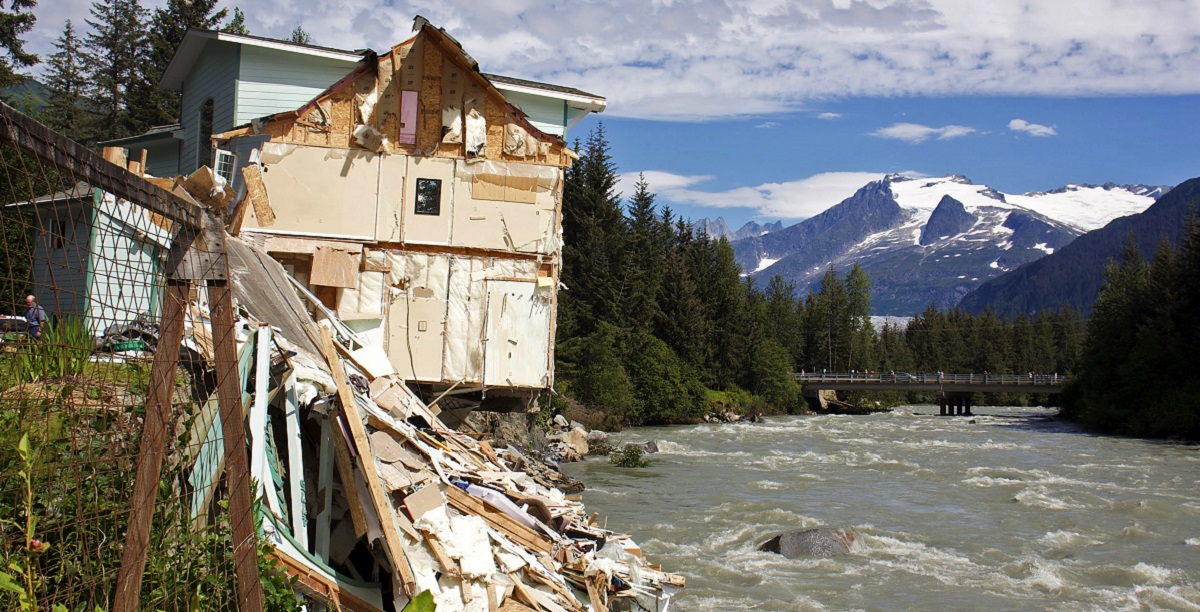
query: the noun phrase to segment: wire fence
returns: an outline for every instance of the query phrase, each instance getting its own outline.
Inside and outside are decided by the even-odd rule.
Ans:
[[[232,334],[232,305],[224,275],[223,242],[208,229],[220,216],[172,193],[170,183],[152,183],[141,175],[141,161],[99,156],[0,104],[0,609],[131,610],[244,610],[262,607],[241,413],[241,395],[251,381],[239,380]],[[182,341],[181,329],[201,319],[200,309],[212,325]],[[209,435],[218,403],[221,420],[233,419],[221,437]]]

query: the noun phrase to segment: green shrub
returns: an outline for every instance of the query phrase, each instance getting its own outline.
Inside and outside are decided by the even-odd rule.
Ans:
[[[651,464],[643,455],[643,451],[640,446],[632,444],[625,444],[621,449],[614,452],[610,455],[610,463],[618,467],[633,468],[640,468],[647,467]]]

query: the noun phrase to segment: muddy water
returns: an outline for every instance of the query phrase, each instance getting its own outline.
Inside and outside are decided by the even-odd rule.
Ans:
[[[649,469],[615,469],[602,458],[564,467],[589,486],[583,497],[589,509],[607,517],[608,528],[633,534],[651,560],[687,577],[688,586],[675,602],[679,610],[891,610],[942,609],[1032,610],[1155,609],[1200,610],[1200,447],[1092,436],[1051,418],[1052,411],[1032,408],[980,408],[975,418],[931,416],[929,407],[905,407],[893,413],[870,416],[775,417],[764,424],[730,424],[632,430],[613,436],[618,443],[658,440],[661,450]],[[757,544],[782,531],[823,525],[855,527],[861,537],[852,556],[789,560],[755,550]]]

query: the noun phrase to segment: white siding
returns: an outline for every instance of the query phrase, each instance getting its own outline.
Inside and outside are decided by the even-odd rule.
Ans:
[[[160,261],[170,243],[168,232],[151,222],[146,210],[105,193],[96,206],[93,224],[90,285],[88,293],[89,303],[88,328],[95,335],[100,335],[109,325],[133,320],[140,314],[156,315],[158,311],[159,286],[162,281],[160,274]]]
[[[186,175],[199,167],[211,163],[208,159],[198,160],[198,144],[201,138],[208,139],[212,134],[200,134],[200,112],[205,101],[210,98],[214,100],[213,133],[226,131],[234,127],[235,89],[238,65],[237,61],[238,51],[237,45],[215,41],[209,41],[192,71],[184,81],[182,94],[181,123],[185,136],[179,160],[179,172]]]
[[[505,99],[525,112],[533,126],[548,134],[562,136],[565,131],[566,102],[560,99],[532,95],[523,92],[503,91]]]
[[[330,86],[354,70],[358,62],[302,55],[271,49],[243,46],[241,51],[235,124],[242,125],[254,119],[289,110],[294,110],[303,106]]]

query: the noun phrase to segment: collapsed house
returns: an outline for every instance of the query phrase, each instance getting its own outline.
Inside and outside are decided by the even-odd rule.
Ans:
[[[555,315],[560,267],[563,171],[575,157],[560,136],[513,104],[448,34],[418,18],[415,36],[378,56],[370,54],[345,76],[306,102],[212,136],[212,167],[152,182],[202,206],[228,214],[226,246],[237,309],[237,356],[255,496],[262,496],[258,529],[317,609],[399,610],[420,592],[430,591],[439,610],[665,610],[684,580],[646,561],[631,537],[600,528],[575,496],[565,495],[516,448],[494,448],[484,436],[455,430],[469,408],[526,410],[537,393],[553,385]],[[184,490],[196,521],[212,519],[225,455],[217,393],[210,393],[187,423]],[[189,303],[184,343],[201,363],[214,364],[213,325],[203,294]],[[192,131],[165,129],[119,143],[144,152],[130,167],[152,170],[151,141]],[[527,106],[545,86],[503,78],[506,88],[529,88]],[[571,114],[564,111],[559,125],[564,131]]]
[[[530,460],[513,448],[495,448],[482,436],[458,432],[441,422],[435,408],[412,393],[378,346],[350,350],[361,340],[329,310],[319,305],[315,320],[281,265],[256,247],[230,237],[227,243],[234,297],[242,316],[238,322],[238,366],[249,441],[251,477],[260,485],[260,528],[303,593],[331,609],[362,610],[401,609],[414,594],[429,590],[440,610],[664,610],[684,579],[647,562],[632,538],[600,528],[575,496],[568,496],[534,471],[522,470]],[[224,456],[217,398],[214,393],[190,422],[188,438],[199,442],[185,461],[194,517],[202,521],[209,515]],[[207,361],[213,360],[211,324],[203,301],[190,306],[185,343]]]

